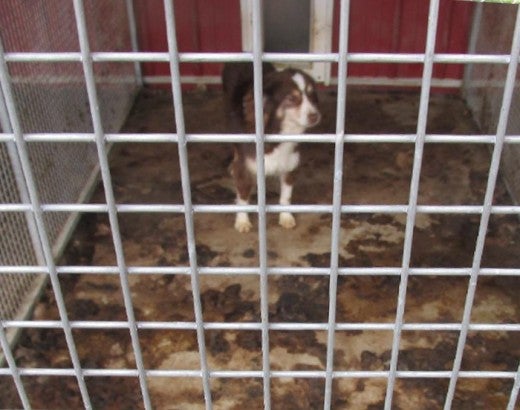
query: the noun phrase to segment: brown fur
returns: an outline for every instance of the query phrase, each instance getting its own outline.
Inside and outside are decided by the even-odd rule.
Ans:
[[[300,70],[288,69],[277,72],[271,64],[263,63],[263,115],[264,133],[269,134],[304,132],[306,128],[316,125],[320,119],[315,83],[311,77]],[[248,63],[225,64],[222,76],[226,110],[230,131],[236,133],[256,133],[253,73],[252,64]],[[280,199],[281,203],[289,203],[295,178],[294,168],[298,165],[299,159],[296,144],[264,144],[264,151],[266,163],[266,175],[279,175],[283,190]],[[237,193],[237,199],[243,203],[247,203],[255,183],[256,149],[254,144],[235,144],[233,161],[230,167]],[[248,231],[251,226],[245,213],[238,213],[235,226],[240,232]],[[286,212],[281,214],[280,224],[288,229],[294,226],[294,218]],[[268,161],[272,168],[267,167]]]

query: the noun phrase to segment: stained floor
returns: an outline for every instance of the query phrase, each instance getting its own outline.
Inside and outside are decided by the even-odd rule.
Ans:
[[[396,143],[354,143],[345,145],[343,204],[407,204],[413,159],[413,145]],[[176,144],[154,143],[116,144],[111,154],[111,171],[117,203],[129,204],[182,204],[182,193]],[[426,144],[420,182],[419,205],[479,205],[483,201],[490,162],[489,147],[481,144]],[[119,220],[127,266],[188,266],[188,256],[183,214],[169,213],[120,213]],[[340,267],[401,267],[406,214],[343,214],[339,255]],[[479,215],[420,214],[415,223],[411,267],[470,267],[479,223]],[[330,262],[331,214],[297,214],[297,228],[287,231],[277,225],[277,214],[267,215],[268,265],[279,267],[327,267]],[[349,133],[415,133],[419,99],[417,92],[384,92],[349,89],[346,126]],[[271,322],[327,323],[329,277],[293,274],[269,276],[269,318]],[[336,320],[342,323],[394,323],[399,276],[340,276],[338,283]],[[233,228],[233,214],[194,214],[199,266],[253,267],[258,265],[258,239],[255,231],[239,235]],[[162,274],[153,272],[129,277],[137,321],[194,321],[190,276]],[[446,276],[411,276],[408,282],[405,323],[460,323],[469,279],[455,274]],[[259,277],[255,275],[200,275],[200,290],[205,322],[260,322]],[[127,320],[118,275],[62,275],[60,279],[71,320]],[[228,143],[195,143],[188,145],[192,195],[194,204],[231,204],[235,197],[227,168],[232,154]],[[274,331],[270,331],[270,361],[272,370],[325,370],[327,331]],[[387,370],[390,364],[392,331],[336,331],[334,362],[336,370]],[[138,330],[146,369],[200,369],[195,330]],[[456,331],[403,331],[398,364],[399,370],[451,370],[458,338]],[[520,355],[520,335],[516,332],[470,331],[462,363],[462,370],[517,371]],[[330,143],[301,144],[302,159],[293,198],[295,204],[332,204],[334,148]],[[74,329],[74,337],[83,368],[136,368],[128,330]],[[210,370],[261,370],[261,332],[209,330],[205,334]],[[480,277],[472,312],[472,323],[520,323],[520,277]],[[84,214],[60,264],[102,266],[116,264],[110,226],[106,214]],[[19,367],[72,367],[62,331],[47,329],[25,329],[14,352]],[[492,215],[481,266],[493,268],[520,268],[520,239],[519,218],[508,215]],[[173,132],[175,128],[169,92],[144,90],[138,98],[123,132]],[[83,407],[75,377],[23,377],[34,409],[79,409]],[[156,409],[203,409],[202,383],[198,378],[151,378],[147,380],[152,401]],[[459,379],[453,409],[504,409],[509,399],[512,379]],[[320,409],[323,403],[324,381],[319,379],[271,379],[272,409]],[[183,98],[188,133],[225,133],[220,91],[191,91]],[[431,96],[428,134],[479,134],[462,99],[446,94]],[[335,379],[333,387],[333,409],[383,409],[386,379]],[[141,409],[139,382],[133,378],[85,378],[95,409]],[[393,409],[442,409],[448,385],[448,379],[397,379]],[[262,409],[262,379],[224,378],[211,381],[214,409]],[[322,122],[313,132],[335,132],[335,92],[321,91]],[[59,319],[53,293],[47,288],[35,310],[34,320]],[[9,378],[1,377],[0,409],[21,406]],[[501,179],[495,193],[495,204],[512,204]],[[267,202],[277,203],[277,181],[268,181]],[[99,185],[91,202],[104,202],[103,188]]]

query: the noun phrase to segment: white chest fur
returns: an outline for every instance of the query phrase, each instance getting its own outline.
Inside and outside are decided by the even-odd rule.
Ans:
[[[293,171],[298,166],[300,158],[299,152],[295,152],[296,143],[292,142],[285,142],[278,145],[274,150],[267,154],[266,153],[264,159],[265,175],[281,175]],[[249,171],[256,174],[257,170],[257,165],[256,160],[247,157],[246,164]]]

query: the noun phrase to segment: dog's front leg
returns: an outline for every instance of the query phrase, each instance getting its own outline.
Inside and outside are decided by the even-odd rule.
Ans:
[[[246,205],[249,203],[249,199],[253,186],[252,176],[247,171],[241,162],[235,160],[233,163],[232,172],[234,179],[237,195],[236,203],[239,205]],[[237,212],[234,225],[235,229],[242,233],[249,232],[252,227],[252,225],[249,219],[247,212]]]
[[[236,214],[235,223],[235,229],[242,233],[247,232],[249,232],[252,227],[252,225],[246,212],[239,212]],[[247,205],[249,201],[241,199],[240,196],[237,196],[237,204],[240,205]]]
[[[280,175],[280,199],[279,203],[282,205],[290,205],[291,201],[292,193],[293,188],[294,176],[292,172],[288,173]],[[281,212],[279,218],[279,224],[286,229],[290,229],[296,227],[296,222],[294,216],[289,212]]]

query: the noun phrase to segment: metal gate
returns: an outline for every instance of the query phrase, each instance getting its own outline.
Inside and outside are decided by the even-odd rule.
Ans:
[[[12,378],[23,407],[32,408],[22,378],[35,376],[76,377],[85,409],[93,408],[85,377],[131,377],[139,380],[144,408],[152,408],[147,380],[154,377],[179,378],[198,378],[202,380],[205,408],[212,408],[211,379],[216,378],[259,378],[263,380],[263,405],[271,409],[271,379],[284,377],[324,379],[323,408],[331,408],[333,380],[345,378],[383,378],[387,380],[385,409],[391,409],[396,380],[400,378],[428,378],[449,380],[444,408],[451,408],[458,379],[500,378],[514,381],[507,409],[515,409],[520,385],[520,371],[461,371],[461,364],[469,330],[520,332],[520,323],[470,323],[478,277],[484,275],[520,277],[520,269],[482,269],[481,263],[489,220],[493,214],[520,214],[520,206],[494,206],[493,197],[504,147],[520,143],[520,136],[507,134],[520,53],[520,12],[518,7],[512,44],[506,54],[440,54],[435,52],[439,0],[430,0],[426,47],[421,54],[348,53],[350,1],[342,0],[340,10],[339,53],[314,54],[262,53],[262,0],[253,0],[253,53],[178,53],[176,37],[176,18],[171,0],[164,0],[168,46],[166,54],[137,52],[131,1],[115,2],[130,25],[119,22],[127,40],[114,41],[106,47],[96,43],[87,26],[102,18],[104,2],[75,0],[61,9],[70,28],[77,31],[78,51],[72,46],[31,48],[32,37],[27,40],[29,47],[21,50],[11,46],[5,36],[0,51],[0,115],[2,126],[0,157],[2,161],[0,219],[2,234],[0,253],[1,314],[0,339],[6,363],[0,370],[0,375]],[[147,270],[126,265],[118,219],[121,212],[172,212],[184,214],[190,266],[165,269],[170,273],[188,272],[192,283],[194,322],[136,322],[128,276]],[[268,266],[266,214],[281,211],[304,213],[326,212],[333,216],[329,268],[291,268],[292,272],[327,276],[329,282],[328,321],[324,323],[273,323],[269,321],[268,279],[271,274],[287,275],[286,267]],[[258,214],[259,267],[241,272],[259,275],[261,321],[257,323],[208,322],[204,320],[201,303],[199,273],[224,273],[233,267],[207,268],[199,266],[194,225],[194,213],[249,211]],[[128,321],[69,321],[58,276],[62,273],[92,271],[92,267],[56,266],[57,257],[73,226],[75,215],[87,212],[104,212],[108,213],[117,262],[115,266],[95,268],[97,273],[118,274]],[[315,61],[338,64],[336,130],[334,134],[295,135],[264,135],[262,117],[262,61],[291,63]],[[187,134],[185,130],[179,63],[250,61],[254,63],[256,130],[255,135]],[[423,71],[416,132],[412,134],[351,134],[345,128],[345,106],[347,99],[347,66],[351,63],[414,63],[422,65]],[[497,64],[507,68],[495,130],[488,135],[427,135],[426,130],[433,68],[435,63],[468,65]],[[183,205],[123,205],[116,203],[108,160],[109,143],[162,141],[177,144],[182,178]],[[335,154],[332,205],[267,205],[263,163],[264,143],[281,141],[333,143]],[[192,205],[187,146],[192,141],[252,142],[256,144],[258,165],[258,203],[254,205]],[[344,205],[341,201],[345,144],[357,142],[379,143],[389,141],[414,145],[414,157],[408,204],[399,205]],[[417,205],[424,146],[439,141],[489,144],[493,151],[484,201],[481,205]],[[401,268],[339,268],[340,217],[347,212],[366,213],[400,213],[407,216]],[[415,221],[418,214],[432,212],[450,214],[474,214],[481,218],[471,266],[463,269],[447,268],[416,269],[410,266]],[[173,134],[118,134],[119,129],[140,81],[137,63],[160,62],[169,63],[177,132]],[[338,275],[395,275],[400,281],[395,323],[337,323],[336,318]],[[470,278],[461,323],[404,323],[404,316],[409,276],[422,274],[445,275],[448,282],[453,274]],[[196,329],[200,362],[200,370],[162,370],[145,368],[137,329]],[[326,367],[324,371],[292,370],[272,370],[269,355],[269,330],[291,330],[312,329],[327,331]],[[393,335],[389,369],[385,371],[339,371],[334,368],[335,332],[343,330],[391,330]],[[403,330],[439,331],[450,330],[460,332],[453,367],[450,371],[398,371],[400,339]],[[205,332],[212,329],[261,330],[262,370],[221,371],[209,368],[206,358]],[[73,368],[21,368],[16,365],[8,335],[10,330],[34,327],[63,329]],[[136,369],[102,369],[81,367],[72,329],[128,329],[136,361]],[[50,280],[60,315],[60,321],[36,321],[19,314],[20,301],[31,291],[34,274]],[[106,201],[102,204],[84,204],[99,168]],[[59,101],[62,114],[77,105],[74,118],[85,121],[58,123],[64,116],[49,108]],[[50,123],[38,122],[32,128],[31,121],[38,112]],[[36,104],[38,98],[43,99],[36,108],[23,106],[23,102]],[[478,73],[474,67],[467,77],[470,82]],[[48,171],[57,161],[62,169]],[[67,39],[66,29],[56,38]],[[25,24],[29,25],[38,17],[32,16]],[[34,70],[24,71],[28,63]],[[21,2],[10,1],[13,8]]]

